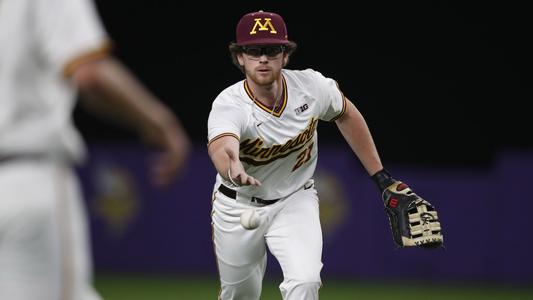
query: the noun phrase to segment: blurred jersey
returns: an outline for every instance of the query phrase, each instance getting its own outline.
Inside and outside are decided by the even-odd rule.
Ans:
[[[83,158],[85,147],[79,134],[73,125],[71,117],[76,97],[76,87],[67,80],[76,66],[105,53],[106,36],[90,0],[0,0],[0,299],[27,300],[96,300],[100,298],[91,286],[91,257],[89,253],[87,225],[79,183],[70,163]]]
[[[87,0],[0,0],[0,155],[9,155],[25,153],[36,154],[44,154],[70,160],[80,160],[84,155],[85,149],[79,134],[72,124],[71,115],[76,97],[74,88],[66,79],[75,66],[106,52],[108,47],[106,34],[100,23],[93,5]]]

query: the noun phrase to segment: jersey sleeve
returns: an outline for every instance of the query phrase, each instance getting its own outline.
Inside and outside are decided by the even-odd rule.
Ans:
[[[244,127],[246,114],[243,111],[236,103],[232,103],[220,96],[213,102],[211,113],[210,111],[208,122],[208,145],[218,138],[225,136],[232,136],[239,140]]]
[[[314,78],[316,83],[317,92],[320,100],[320,119],[326,121],[333,121],[337,119],[343,115],[346,109],[346,100],[343,94],[340,90],[336,81],[330,78],[325,77],[319,72],[313,71]]]
[[[93,3],[92,0],[36,0],[35,22],[37,39],[41,45],[42,55],[45,61],[50,64],[58,71],[68,76],[80,64],[87,61],[108,55],[110,48],[110,43]]]

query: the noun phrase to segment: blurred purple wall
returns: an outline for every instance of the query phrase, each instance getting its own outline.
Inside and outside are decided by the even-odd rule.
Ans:
[[[533,153],[510,153],[500,156],[492,166],[478,169],[455,167],[438,168],[402,165],[388,165],[387,169],[398,179],[408,183],[414,191],[434,204],[438,210],[443,226],[446,250],[395,249],[388,224],[377,190],[351,152],[346,148],[324,148],[320,150],[316,179],[321,201],[321,214],[324,229],[323,276],[343,276],[373,278],[418,278],[422,279],[527,282],[533,281],[533,264],[529,254],[533,245],[531,238],[533,199],[529,189],[533,167]],[[217,274],[211,238],[210,210],[215,171],[210,162],[205,149],[197,149],[192,156],[185,174],[175,185],[164,191],[153,189],[147,177],[148,152],[144,149],[121,146],[101,146],[91,148],[91,158],[80,172],[90,214],[95,262],[97,270],[203,273]],[[280,269],[274,259],[270,259],[269,268],[275,272]]]

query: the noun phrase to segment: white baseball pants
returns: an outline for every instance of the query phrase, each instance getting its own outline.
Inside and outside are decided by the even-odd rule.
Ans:
[[[320,273],[322,266],[321,258],[322,252],[322,234],[319,216],[319,205],[316,191],[311,183],[307,189],[303,187],[299,190],[286,198],[268,206],[257,206],[230,198],[215,190],[212,217],[214,242],[221,284],[220,299],[225,300],[255,300],[260,299],[263,277],[265,272],[267,259],[266,246],[278,261],[283,272],[284,279],[279,287],[284,300],[311,300],[318,299],[318,291],[321,285]],[[253,206],[263,218],[262,224],[254,230],[245,230],[240,223],[240,213]]]
[[[0,299],[25,300],[96,300],[100,298],[91,287],[91,269],[86,220],[78,181],[75,172],[63,164],[42,160],[21,160],[5,161],[0,164]]]

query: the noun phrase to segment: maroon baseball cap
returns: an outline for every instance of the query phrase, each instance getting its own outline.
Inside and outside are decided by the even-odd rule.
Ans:
[[[245,14],[240,20],[237,26],[236,33],[236,44],[240,46],[256,44],[289,44],[286,26],[284,21],[281,16],[275,13],[261,11]]]

